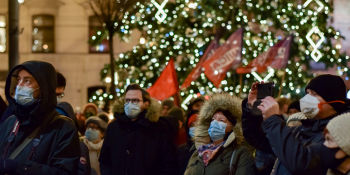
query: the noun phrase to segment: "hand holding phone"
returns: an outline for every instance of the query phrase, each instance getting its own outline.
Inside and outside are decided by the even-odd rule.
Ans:
[[[273,97],[274,95],[274,83],[270,82],[268,83],[261,83],[257,85],[257,99],[263,99],[268,96],[269,96]]]
[[[256,85],[257,87],[257,93],[256,100],[253,105],[252,112],[255,115],[262,115],[261,110],[257,108],[260,104],[262,99],[263,99],[268,96],[274,97],[274,83],[270,82],[268,83],[260,83]]]

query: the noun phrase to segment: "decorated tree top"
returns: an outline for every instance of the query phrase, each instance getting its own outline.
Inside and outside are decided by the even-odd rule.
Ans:
[[[120,54],[116,62],[116,71],[119,77],[117,84],[117,95],[121,95],[126,84],[133,82],[140,84],[144,88],[150,87],[156,80],[170,58],[174,58],[180,85],[199,60],[212,40],[218,37],[221,44],[235,31],[240,28],[244,29],[242,56],[242,66],[246,65],[260,54],[268,49],[279,41],[292,34],[294,38],[290,52],[290,58],[285,69],[259,74],[245,74],[241,76],[234,70],[228,71],[226,77],[221,83],[220,89],[215,88],[211,82],[205,77],[204,73],[186,89],[181,91],[181,96],[186,97],[191,94],[204,94],[222,90],[243,96],[248,92],[252,83],[258,80],[258,75],[262,79],[270,73],[271,77],[268,81],[273,81],[281,90],[282,95],[294,97],[300,96],[306,84],[313,75],[311,71],[310,64],[315,62],[322,63],[327,67],[338,66],[339,74],[347,73],[348,69],[346,67],[349,57],[339,53],[339,48],[334,46],[336,41],[343,37],[328,23],[333,10],[332,5],[328,0],[323,1],[315,0],[299,1],[277,0],[241,0],[237,1],[191,0],[177,0],[173,2],[152,0],[145,4],[137,3],[137,13],[125,16],[124,27],[120,32],[127,30],[138,29],[142,34],[139,44],[130,51]],[[109,76],[109,64],[101,72],[102,81]]]

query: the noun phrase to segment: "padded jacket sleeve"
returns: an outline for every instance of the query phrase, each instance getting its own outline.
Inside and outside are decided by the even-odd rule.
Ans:
[[[251,109],[248,108],[247,103],[247,99],[242,100],[242,128],[244,137],[247,142],[251,145],[257,149],[258,149],[267,153],[272,153],[272,151],[269,143],[267,138],[266,138],[265,134],[262,129],[261,125],[262,121],[263,121],[262,116],[259,116],[252,114]]]
[[[315,143],[306,145],[300,140],[296,138],[294,133],[298,132],[294,131],[300,128],[294,128],[286,127],[285,123],[281,117],[277,115],[275,115],[263,121],[263,129],[268,139],[274,153],[286,168],[293,174],[321,174],[325,172],[325,167],[329,167],[335,161],[334,156],[336,150],[327,149],[322,143]]]

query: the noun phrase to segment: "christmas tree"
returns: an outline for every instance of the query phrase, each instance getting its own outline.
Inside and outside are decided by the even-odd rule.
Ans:
[[[235,31],[240,28],[244,29],[242,56],[242,66],[246,65],[261,53],[267,50],[277,42],[292,34],[294,38],[290,52],[290,57],[286,68],[282,70],[274,70],[274,73],[266,72],[259,75],[262,79],[270,73],[272,77],[266,81],[273,81],[281,95],[289,97],[301,97],[307,82],[314,76],[311,71],[311,63],[317,62],[323,64],[327,68],[337,66],[339,75],[348,74],[347,64],[349,57],[341,53],[337,44],[342,38],[341,34],[328,24],[333,10],[330,0],[300,0],[296,1],[284,0],[245,0],[231,1],[223,0],[219,1],[213,0],[178,0],[171,2],[160,0],[152,0],[144,4],[138,3],[136,7],[137,13],[126,16],[123,30],[118,32],[122,33],[129,32],[134,29],[138,29],[142,34],[139,44],[130,51],[120,54],[115,67],[118,80],[116,84],[118,97],[122,94],[126,84],[134,82],[140,84],[143,88],[148,88],[155,82],[170,58],[174,58],[179,83],[181,84],[196,65],[211,41],[218,37],[221,44]],[[248,92],[252,83],[259,79],[255,76],[248,74],[238,75],[235,70],[229,70],[219,89],[215,88],[211,82],[207,79],[204,73],[186,89],[179,92],[184,99],[193,94],[206,94],[219,91],[224,91],[244,97]],[[101,72],[101,80],[109,79],[109,64]]]

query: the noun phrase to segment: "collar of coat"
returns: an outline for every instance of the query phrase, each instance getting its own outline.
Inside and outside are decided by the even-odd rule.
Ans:
[[[241,108],[241,104],[242,100],[239,98],[226,93],[219,94],[215,94],[211,96],[209,100],[205,102],[201,109],[197,120],[195,125],[196,127],[194,140],[196,148],[202,145],[210,144],[210,137],[208,133],[208,130],[214,114],[218,109],[228,110],[236,117],[237,123],[233,129],[233,132],[231,132],[224,145],[224,147],[228,147],[230,145],[236,140],[237,143],[240,143],[241,139],[243,138],[240,126],[241,116],[242,112]]]

